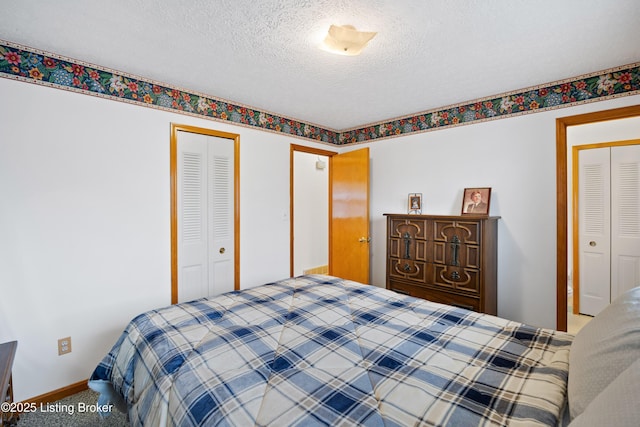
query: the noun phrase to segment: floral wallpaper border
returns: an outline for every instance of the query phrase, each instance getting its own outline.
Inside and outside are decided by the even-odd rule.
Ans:
[[[8,78],[130,103],[250,127],[255,127],[269,131],[331,144],[338,142],[338,132],[318,126],[210,96],[193,92],[151,80],[31,48],[0,40],[0,77]]]
[[[367,142],[448,127],[468,124],[532,113],[540,112],[640,93],[640,62],[567,79],[499,95],[480,99],[394,119],[384,122],[342,131],[339,135],[339,145]]]
[[[622,96],[640,93],[640,63],[632,64],[560,81],[398,118],[340,132],[278,115],[210,96],[192,92],[150,80],[31,48],[0,40],[0,77],[8,78],[130,103],[160,109],[246,126],[335,145],[343,145],[366,142],[518,115],[539,112]]]

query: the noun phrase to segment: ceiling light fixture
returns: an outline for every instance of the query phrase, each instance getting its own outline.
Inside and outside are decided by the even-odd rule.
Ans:
[[[337,25],[331,25],[327,35],[320,47],[329,52],[343,55],[354,56],[359,54],[367,44],[378,32],[367,32],[357,31],[354,26],[348,25],[339,26]]]

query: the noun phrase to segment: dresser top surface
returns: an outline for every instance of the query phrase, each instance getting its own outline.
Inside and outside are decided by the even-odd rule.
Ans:
[[[466,214],[464,215],[435,215],[415,214],[385,213],[382,215],[389,217],[415,218],[422,219],[420,218],[429,219],[446,219],[465,220],[463,219],[472,220],[483,219],[496,220],[502,218],[499,216],[477,215]]]

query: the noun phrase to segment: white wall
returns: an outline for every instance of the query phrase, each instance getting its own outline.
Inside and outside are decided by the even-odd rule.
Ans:
[[[583,125],[571,126],[567,128],[567,144],[569,147],[588,144],[594,144],[635,139],[640,138],[640,117],[639,117],[592,123]],[[567,150],[569,155],[572,153],[570,148]]]
[[[300,151],[294,151],[294,276],[303,274],[304,270],[327,265],[329,256],[328,243],[329,234],[328,227],[329,203],[329,162],[327,156],[322,156]],[[316,169],[316,163],[319,159],[325,163],[325,169]]]
[[[460,214],[463,189],[467,187],[492,187],[490,214],[503,217],[499,220],[498,253],[498,314],[503,317],[544,327],[556,328],[556,118],[638,104],[640,95],[619,99],[448,129],[370,143],[371,159],[372,285],[385,286],[385,213],[405,213],[408,193],[418,192],[423,194],[423,214]]]
[[[0,79],[0,281],[0,342],[19,340],[18,351],[14,365],[15,398],[22,401],[88,378],[99,361],[109,350],[130,319],[142,311],[170,304],[170,225],[169,136],[171,122],[210,128],[240,134],[241,287],[247,288],[289,276],[289,143],[304,144],[326,149],[326,145],[315,144],[280,135],[4,79]],[[57,340],[67,336],[72,338],[72,354],[57,356]]]
[[[169,129],[172,122],[240,133],[241,287],[246,288],[289,276],[289,143],[304,144],[326,149],[327,146],[280,135],[0,78],[0,237],[0,342],[17,339],[19,343],[14,369],[15,399],[24,400],[87,378],[132,317],[145,310],[169,304],[170,296]],[[555,118],[640,103],[640,95],[575,107],[371,143],[372,284],[384,286],[385,230],[383,212],[405,212],[408,192],[423,192],[424,213],[459,214],[464,187],[485,186],[493,187],[491,213],[502,216],[499,232],[499,315],[546,327],[555,327]],[[72,336],[73,353],[57,356],[57,338]],[[348,146],[335,151],[352,150],[361,146]]]

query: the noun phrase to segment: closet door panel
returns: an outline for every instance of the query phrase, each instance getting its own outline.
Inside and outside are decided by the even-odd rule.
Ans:
[[[609,148],[581,150],[579,156],[579,194],[578,207],[580,214],[579,223],[580,305],[580,313],[594,316],[610,303],[610,195],[610,152]]]
[[[208,295],[216,295],[234,290],[234,184],[233,180],[234,174],[234,141],[227,138],[209,136],[207,141],[208,153],[208,217],[209,249],[208,258],[209,264]]]
[[[207,156],[206,138],[201,135],[179,131],[177,168],[178,172],[178,265],[178,302],[184,302],[207,295],[207,278],[208,274],[207,263],[208,240],[207,235],[207,172],[206,168]]]
[[[612,205],[611,228],[611,261],[612,265],[611,286],[611,299],[615,298],[626,291],[640,284],[640,145],[631,145],[627,146],[611,147],[611,201]]]

